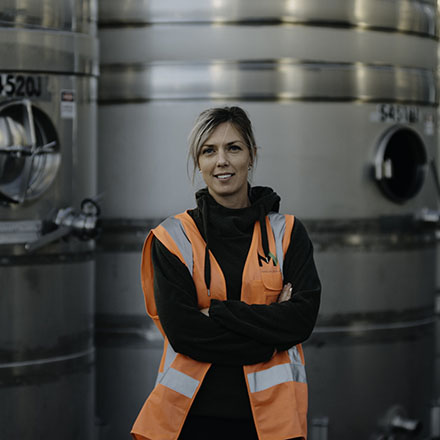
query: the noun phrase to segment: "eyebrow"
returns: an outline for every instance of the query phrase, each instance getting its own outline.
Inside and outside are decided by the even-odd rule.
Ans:
[[[229,142],[225,145],[232,145],[238,143],[243,143],[244,145],[244,141],[239,140],[235,140],[230,142]],[[203,144],[202,147],[208,146],[211,147],[217,145],[215,144]]]

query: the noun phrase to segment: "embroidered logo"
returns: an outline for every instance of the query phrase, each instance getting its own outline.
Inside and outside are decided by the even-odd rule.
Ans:
[[[267,258],[263,256],[261,256],[258,252],[258,263],[261,268],[263,265],[263,263],[268,264],[269,264],[270,260],[272,260],[273,264],[273,266],[277,266],[278,262],[278,261],[277,257],[270,252],[269,252]]]

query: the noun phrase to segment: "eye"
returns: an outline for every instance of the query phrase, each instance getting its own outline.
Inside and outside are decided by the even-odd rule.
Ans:
[[[238,145],[237,145],[233,144],[235,145],[230,145],[229,148],[230,151],[240,151],[243,149]]]
[[[214,149],[211,147],[204,147],[201,152],[202,155],[208,155],[214,152]]]

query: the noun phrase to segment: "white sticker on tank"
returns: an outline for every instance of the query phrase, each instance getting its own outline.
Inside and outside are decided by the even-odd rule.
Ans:
[[[61,90],[61,97],[60,108],[61,118],[66,119],[74,119],[76,116],[76,111],[75,92],[72,90]]]
[[[434,134],[435,128],[434,119],[434,115],[431,113],[427,113],[424,117],[424,131],[425,135],[429,136],[433,136]]]

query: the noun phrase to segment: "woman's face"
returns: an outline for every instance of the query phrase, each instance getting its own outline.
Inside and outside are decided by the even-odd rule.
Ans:
[[[251,159],[249,149],[241,136],[232,123],[227,122],[220,124],[206,141],[202,147],[198,159],[198,164],[204,180],[212,197],[220,204],[229,208],[241,208],[249,206],[249,202],[247,189],[248,169],[251,164]]]

